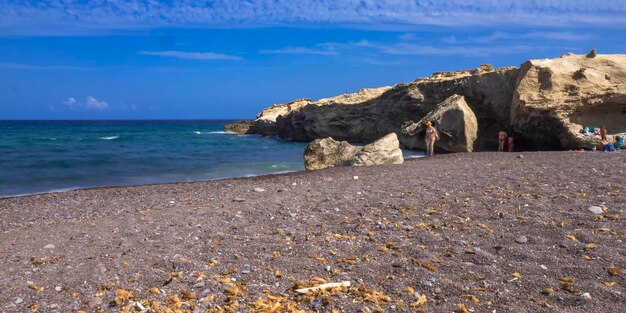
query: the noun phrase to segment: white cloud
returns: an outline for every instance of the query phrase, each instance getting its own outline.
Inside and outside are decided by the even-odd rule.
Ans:
[[[77,100],[75,98],[71,97],[70,97],[64,101],[64,104],[67,106],[71,108],[75,106],[77,104]]]
[[[109,104],[107,102],[98,100],[92,96],[87,96],[84,103],[81,102],[72,97],[67,98],[63,103],[63,104],[71,109],[82,109],[93,110],[91,109],[100,110],[105,110],[109,108]]]
[[[337,51],[330,50],[327,48],[317,49],[313,48],[301,47],[287,47],[282,49],[270,50],[261,50],[260,53],[265,54],[298,54],[319,55],[338,55]]]
[[[241,58],[237,56],[221,54],[210,52],[196,52],[174,51],[141,51],[140,54],[145,55],[157,56],[179,58],[177,59],[200,60],[241,60]]]
[[[237,27],[280,26],[317,26],[321,24],[332,24],[348,27],[364,27],[385,28],[394,25],[422,25],[455,26],[480,25],[485,26],[607,26],[613,27],[626,25],[626,1],[600,0],[591,1],[579,0],[520,1],[516,0],[503,1],[485,0],[410,1],[406,0],[343,0],[285,1],[249,0],[245,1],[217,0],[188,0],[166,1],[142,0],[114,1],[66,1],[62,0],[32,1],[3,1],[0,5],[0,33],[6,35],[37,35],[106,33],[106,30],[126,30],[177,27]]]
[[[18,63],[0,63],[0,69],[17,70],[22,70],[45,71],[53,71],[57,70],[61,71],[68,70],[83,70],[88,69],[84,67],[70,66],[61,66],[55,65],[49,66],[44,66],[28,64]]]
[[[106,102],[98,100],[95,98],[91,96],[88,96],[86,99],[86,104],[85,104],[87,109],[93,109],[104,110],[108,108],[109,106]]]

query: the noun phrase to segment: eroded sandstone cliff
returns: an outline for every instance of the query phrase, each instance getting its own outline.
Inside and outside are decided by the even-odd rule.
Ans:
[[[577,133],[582,127],[607,125],[610,133],[617,134],[626,132],[626,55],[600,55],[590,56],[568,54],[556,59],[526,61],[519,69],[514,67],[494,68],[489,65],[482,65],[478,69],[434,74],[410,83],[401,83],[394,86],[360,90],[355,93],[317,100],[301,99],[282,105],[275,105],[262,111],[253,125],[256,132],[266,135],[275,135],[292,140],[309,141],[320,138],[332,137],[336,139],[360,142],[370,142],[391,132],[397,133],[402,145],[409,148],[419,148],[414,138],[401,131],[409,125],[418,123],[439,107],[446,105],[446,99],[458,95],[467,106],[459,117],[466,118],[474,114],[477,129],[476,134],[469,134],[471,146],[462,151],[489,150],[496,146],[496,135],[499,130],[505,130],[516,138],[516,144],[531,148],[554,149],[588,147],[595,145],[597,140]],[[456,152],[462,150],[458,144],[447,144],[442,141],[437,147],[441,150]]]

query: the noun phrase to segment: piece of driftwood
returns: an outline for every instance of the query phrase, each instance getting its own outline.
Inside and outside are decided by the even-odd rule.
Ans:
[[[343,282],[333,283],[327,283],[312,287],[297,289],[295,290],[296,292],[304,294],[321,290],[324,290],[339,287],[350,287],[351,285],[350,281],[341,281]]]

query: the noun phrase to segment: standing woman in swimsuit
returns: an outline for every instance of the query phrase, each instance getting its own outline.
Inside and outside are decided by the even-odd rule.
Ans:
[[[434,155],[434,145],[436,140],[438,136],[437,131],[432,125],[432,124],[431,120],[426,123],[427,129],[426,127],[425,140],[427,151],[427,155],[432,156]]]

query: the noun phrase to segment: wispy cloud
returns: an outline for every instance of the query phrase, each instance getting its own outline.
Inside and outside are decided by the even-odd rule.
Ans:
[[[483,46],[453,45],[455,46],[433,46],[410,43],[400,43],[395,45],[380,46],[378,50],[385,54],[394,55],[404,55],[408,56],[412,55],[417,56],[454,56],[473,57],[480,56],[503,55],[507,55],[530,51],[534,50],[532,46],[522,45]]]
[[[193,60],[241,60],[242,58],[238,56],[222,54],[211,52],[196,52],[174,51],[140,51],[140,54],[145,55],[167,57],[171,57],[180,59]]]
[[[303,47],[287,47],[282,49],[270,50],[261,50],[260,53],[263,54],[296,54],[301,55],[305,54],[312,55],[338,55],[338,51],[330,50],[326,48],[319,49]]]
[[[64,1],[60,0],[40,1],[25,1],[3,1],[0,5],[0,32],[5,35],[30,35],[74,32],[77,34],[99,32],[103,30],[181,27],[221,27],[288,26],[314,26],[327,23],[349,27],[375,27],[386,28],[392,25],[436,25],[443,26],[492,25],[508,26],[514,21],[515,25],[538,26],[626,26],[626,3],[609,0],[584,1],[580,0],[525,1],[459,0],[437,1],[359,0],[280,1],[252,0],[237,2],[226,0],[188,0],[166,1],[142,0],[116,1]]]
[[[463,38],[459,38],[455,36],[448,36],[441,39],[442,42],[453,44],[472,43],[478,43],[483,44],[496,42],[504,40],[517,40],[524,39],[545,40],[568,41],[582,41],[590,39],[591,35],[584,33],[576,33],[568,31],[561,31],[557,32],[553,31],[539,31],[523,33],[513,33],[498,31],[487,35],[481,36]]]
[[[0,69],[15,70],[20,70],[43,71],[68,71],[83,70],[88,69],[84,67],[73,66],[69,66],[49,65],[45,66],[19,63],[0,63]]]
[[[307,52],[310,54],[331,55],[344,55],[349,56],[353,59],[359,55],[363,57],[355,59],[361,60],[365,63],[382,65],[384,63],[389,65],[389,61],[384,62],[380,61],[380,56],[452,56],[471,57],[480,56],[503,55],[532,51],[533,47],[531,45],[511,44],[486,45],[470,44],[446,44],[437,46],[433,45],[424,44],[414,41],[408,41],[402,40],[394,42],[373,42],[365,40],[341,43],[339,42],[330,42],[318,44],[313,48],[300,47],[298,48],[288,48],[280,50],[269,50],[273,53],[284,53],[301,54]],[[317,50],[321,47],[325,47],[321,49],[333,49],[331,50]],[[268,51],[264,50],[260,53],[268,53]],[[320,52],[329,52],[328,54]]]

